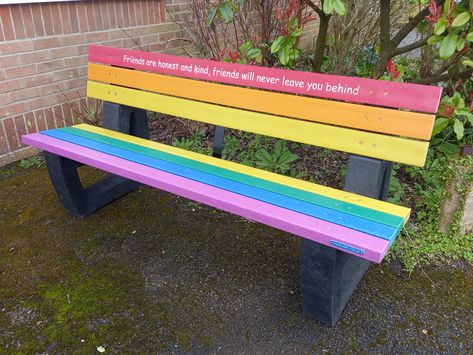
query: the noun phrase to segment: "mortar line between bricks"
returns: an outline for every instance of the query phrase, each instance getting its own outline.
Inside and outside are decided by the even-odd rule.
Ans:
[[[21,147],[21,142],[20,138],[18,134],[18,131],[14,117],[15,118],[16,116],[14,115],[12,116],[11,116],[14,128],[16,138],[18,143],[20,147],[19,146],[16,150],[20,149]]]
[[[46,39],[51,39],[76,36],[93,34],[110,32],[115,31],[120,31],[134,29],[140,29],[149,27],[158,26],[164,27],[166,25],[175,25],[169,21],[165,23],[161,23],[150,25],[146,25],[125,27],[119,28],[120,27],[110,29],[85,32],[79,32],[67,34],[50,35],[46,35],[24,39],[17,39],[10,41],[4,41],[4,43],[14,44],[18,43],[20,44],[22,43]],[[38,51],[38,50],[31,49],[23,52],[16,53],[14,54],[24,53],[28,53]],[[76,44],[71,46],[62,46],[50,48],[50,49],[59,48],[64,48],[77,46]],[[178,28],[176,24],[176,31],[179,31],[179,26]],[[173,32],[172,30],[166,32]],[[155,34],[161,33],[160,31]],[[127,36],[123,38],[128,38]],[[151,33],[147,35],[151,35]]]
[[[4,123],[4,119],[2,119],[1,118],[0,123],[2,126],[6,141],[6,142],[8,149],[8,153],[4,154],[7,155],[12,151],[12,147],[11,149],[7,134],[6,129]]]
[[[43,10],[41,4],[39,4],[38,8],[39,8],[41,16],[42,25],[44,30],[45,35],[46,33],[46,29],[45,22],[43,14]]]
[[[45,84],[41,85],[37,85],[29,87],[19,88],[21,89],[15,89],[3,92],[1,92],[7,94],[9,93],[22,90],[36,87],[39,88],[52,84],[60,82],[78,79],[87,77],[87,75],[81,75],[79,76],[73,77],[66,79],[51,81]],[[40,73],[32,75],[25,76],[14,79],[6,80],[3,82],[8,83],[19,80],[24,80],[28,79],[32,77],[38,76],[38,74],[42,75],[42,74],[46,75],[54,73],[62,72],[63,71],[83,68],[87,67],[85,66],[78,66],[80,67],[75,67],[49,72]],[[22,100],[22,101],[26,101],[27,100]],[[11,102],[11,103],[15,103],[15,102]],[[19,101],[15,101],[20,102],[21,100]]]
[[[45,52],[54,50],[59,49],[64,49],[75,48],[81,46],[87,46],[92,42],[88,42],[83,44],[78,44],[66,46],[62,46],[49,48],[38,50],[28,50],[28,51],[5,55],[1,54],[4,58],[8,58],[21,56],[23,54],[29,54],[34,53],[41,54]],[[115,39],[109,39],[102,41],[96,42],[99,44],[106,42],[117,40],[125,40],[130,38],[123,32],[123,36]],[[170,31],[166,32],[158,32],[154,34],[150,34],[141,36],[142,37],[158,36],[161,34],[174,33],[174,31]],[[22,67],[23,65],[17,63],[17,65],[9,66],[1,69],[8,69],[18,67]],[[64,57],[65,58],[72,58],[88,54],[86,53],[82,53],[74,56]],[[62,59],[62,57],[57,58],[53,59],[48,58],[47,61],[53,61],[57,59]],[[43,61],[39,63],[44,63]]]
[[[2,26],[4,25],[0,26],[0,30],[2,33],[2,37],[4,40],[5,43],[7,41],[5,35],[5,33],[3,27],[5,26]]]
[[[12,25],[13,35],[16,41],[17,36],[16,31],[16,27],[14,23],[14,19],[13,14],[11,10],[11,5],[10,7],[9,5],[8,10],[12,23]]]
[[[30,98],[25,100],[13,102],[12,104],[19,104],[27,102],[37,98],[60,94],[59,90],[58,92],[49,94],[44,96],[42,95]],[[57,103],[54,104],[35,108],[29,108],[28,106],[28,111],[24,112],[23,113],[23,114],[29,112],[35,112],[35,111],[52,107],[60,103],[55,102]],[[65,95],[78,91],[82,86],[83,85],[77,87],[66,90],[68,91],[63,91]],[[4,121],[3,120],[14,116],[18,114],[13,114],[15,115],[3,116],[5,117],[0,117],[0,120]],[[70,100],[68,101],[73,102],[77,100],[80,100],[80,98],[75,98],[77,99]],[[61,101],[60,104],[67,103],[67,101]]]
[[[23,14],[23,10],[22,12],[20,8],[19,12],[23,26],[25,27],[25,38],[27,37],[27,33],[25,24],[25,20]]]
[[[53,92],[46,94],[41,94],[41,89],[46,86],[53,84],[57,84],[57,86],[62,82],[68,82],[74,80],[85,79],[85,83],[87,75],[82,75],[84,76],[80,76],[63,80],[59,80],[45,84],[40,86],[36,86],[24,88],[19,90],[14,90],[7,92],[9,99],[11,93],[23,90],[38,88],[40,92],[39,95],[27,98],[28,99],[22,99],[10,102],[6,106],[17,104],[25,103],[34,99],[42,97],[47,97],[51,95],[61,94],[61,91],[59,89],[55,92]],[[63,93],[67,93],[72,90],[76,90],[86,86],[82,85],[79,85],[62,91]]]
[[[29,146],[23,147],[22,147],[16,150],[0,155],[0,167],[2,167],[9,164],[22,159],[23,159],[37,154],[41,152],[35,148]],[[28,156],[24,156],[22,158],[14,157],[20,154],[21,156],[22,152],[31,152],[31,154],[28,153]]]

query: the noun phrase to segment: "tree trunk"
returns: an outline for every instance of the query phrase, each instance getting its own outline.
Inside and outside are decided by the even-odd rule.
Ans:
[[[425,78],[429,77],[433,75],[432,69],[434,68],[435,58],[435,52],[433,47],[428,45],[421,47],[421,66],[419,71],[419,75],[421,78]],[[429,30],[426,35],[428,37],[432,36],[433,30],[434,29],[429,29]]]
[[[379,78],[383,75],[386,70],[388,62],[391,58],[391,56],[390,51],[384,50],[385,51],[381,51],[377,61],[374,68],[373,77],[375,78]]]
[[[381,0],[380,5],[380,52],[379,57],[375,66],[373,75],[376,79],[382,76],[387,66],[388,61],[392,57],[391,53],[392,49],[391,44],[391,27],[390,18],[391,4],[390,0]]]
[[[331,15],[327,15],[323,13],[318,13],[319,17],[319,31],[314,52],[313,67],[313,72],[320,72],[323,62],[323,57],[325,52],[328,32],[330,17],[331,19]]]

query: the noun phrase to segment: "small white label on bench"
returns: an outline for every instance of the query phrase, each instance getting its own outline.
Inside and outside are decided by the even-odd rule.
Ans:
[[[365,253],[363,250],[349,246],[345,244],[335,241],[330,241],[330,244],[337,247],[344,249],[350,252],[355,253],[359,255],[364,255]]]

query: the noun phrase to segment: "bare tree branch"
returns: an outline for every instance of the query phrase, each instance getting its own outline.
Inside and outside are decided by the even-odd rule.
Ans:
[[[373,72],[374,77],[378,78],[382,76],[388,62],[391,57],[391,53],[394,47],[393,47],[390,35],[391,31],[391,0],[380,0],[380,23],[379,21],[380,28],[380,53]]]
[[[414,81],[414,83],[421,84],[429,84],[446,81],[451,80],[466,79],[472,76],[473,74],[473,68],[461,72],[453,73],[448,73],[439,75],[435,75],[430,77],[420,79],[416,81]]]
[[[430,11],[428,7],[426,7],[415,15],[414,17],[410,19],[408,23],[402,27],[392,39],[390,38],[391,26],[390,21],[389,23],[391,9],[390,0],[381,0],[381,17],[380,15],[381,43],[380,54],[377,62],[375,66],[374,77],[380,77],[384,71],[389,60],[397,54],[401,54],[420,47],[426,44],[427,39],[424,39],[409,45],[397,49],[400,43],[429,15]],[[437,6],[442,5],[446,0],[436,0]]]
[[[137,39],[131,36],[129,32],[126,31],[123,27],[119,26],[117,27],[119,27],[121,31],[123,31],[128,38],[142,51],[144,51],[144,50],[141,46],[139,42],[139,39]]]
[[[456,52],[451,58],[447,60],[444,60],[442,64],[432,75],[433,76],[437,76],[442,74],[446,72],[451,66],[455,64],[461,55],[459,52]]]
[[[414,30],[425,18],[425,17],[429,15],[430,11],[429,11],[428,7],[426,7],[410,20],[392,39],[391,43],[394,49],[406,38],[408,34]],[[437,6],[442,5],[446,0],[436,0]]]
[[[400,55],[421,47],[427,44],[428,38],[424,38],[415,42],[400,48],[397,48],[395,49],[391,52],[392,56]]]
[[[314,56],[312,67],[313,72],[321,72],[323,61],[323,57],[326,47],[330,18],[331,20],[331,15],[327,15],[322,12],[322,16],[319,16],[319,31],[315,45]]]
[[[311,0],[306,0],[307,5],[313,9],[319,16],[319,17],[325,15],[325,14],[320,7],[319,7]]]

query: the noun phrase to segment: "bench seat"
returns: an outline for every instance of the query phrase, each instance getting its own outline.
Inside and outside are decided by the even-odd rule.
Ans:
[[[41,149],[106,171],[127,178],[242,216],[361,257],[374,262],[380,263],[409,217],[410,209],[385,202],[303,181],[173,147],[99,127],[82,124],[75,126],[45,131],[23,137],[23,142]]]

